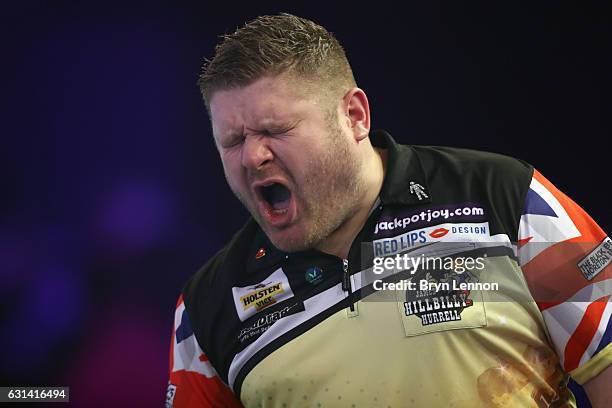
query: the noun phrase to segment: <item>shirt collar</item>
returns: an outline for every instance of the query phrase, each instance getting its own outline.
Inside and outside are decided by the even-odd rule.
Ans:
[[[383,204],[402,204],[417,205],[431,202],[431,194],[423,168],[416,152],[411,146],[397,144],[390,134],[383,130],[375,130],[370,133],[369,137],[373,146],[385,149],[387,150],[387,160],[385,177],[380,194],[380,198]],[[420,186],[420,194],[416,193],[414,186]]]

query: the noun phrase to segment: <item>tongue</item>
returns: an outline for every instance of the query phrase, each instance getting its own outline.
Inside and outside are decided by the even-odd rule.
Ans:
[[[275,210],[282,210],[288,208],[291,195],[290,191],[287,188],[280,184],[276,184],[269,187],[268,190],[267,198],[271,206]]]
[[[276,210],[283,210],[288,208],[288,205],[289,201],[287,200],[288,201],[280,202],[272,204],[273,209]]]

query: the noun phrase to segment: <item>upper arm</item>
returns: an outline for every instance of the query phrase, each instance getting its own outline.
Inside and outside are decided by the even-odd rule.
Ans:
[[[590,401],[593,408],[596,408],[608,406],[612,393],[610,386],[612,383],[612,366],[608,366],[606,369],[584,384],[584,389]]]
[[[169,380],[166,398],[166,407],[190,408],[201,407],[243,407],[231,390],[224,384],[200,347],[193,332],[186,309],[181,296],[177,304],[171,340],[169,363]]]
[[[611,297],[612,277],[612,242],[590,216],[568,197],[560,191],[539,173],[535,170],[519,225],[518,252],[520,262],[531,293],[540,308],[551,339],[564,369],[578,382],[582,384],[594,377],[612,363],[612,348],[610,344],[612,333],[611,319],[612,309]]]

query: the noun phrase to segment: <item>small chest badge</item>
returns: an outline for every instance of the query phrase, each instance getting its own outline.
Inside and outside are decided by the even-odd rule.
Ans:
[[[262,246],[261,249],[260,247],[256,253],[255,258],[256,260],[260,259],[266,255],[266,252],[264,248]]]
[[[305,277],[306,281],[314,285],[319,283],[323,278],[323,272],[321,268],[314,266],[309,268],[308,268],[305,274]]]
[[[423,201],[423,198],[429,198],[427,194],[426,195],[425,190],[423,186],[413,181],[410,181],[410,193],[412,194],[416,194],[418,199]]]

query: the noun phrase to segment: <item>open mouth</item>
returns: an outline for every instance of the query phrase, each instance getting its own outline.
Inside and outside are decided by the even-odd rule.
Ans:
[[[267,202],[274,212],[280,212],[287,211],[290,201],[291,197],[291,193],[288,188],[281,184],[277,183],[273,183],[270,185],[261,187],[261,191],[263,199]]]
[[[275,226],[282,226],[288,224],[292,219],[294,212],[294,208],[291,190],[286,186],[280,183],[273,182],[268,184],[260,186],[257,189],[261,199],[260,204],[262,207],[262,212],[268,223]]]

